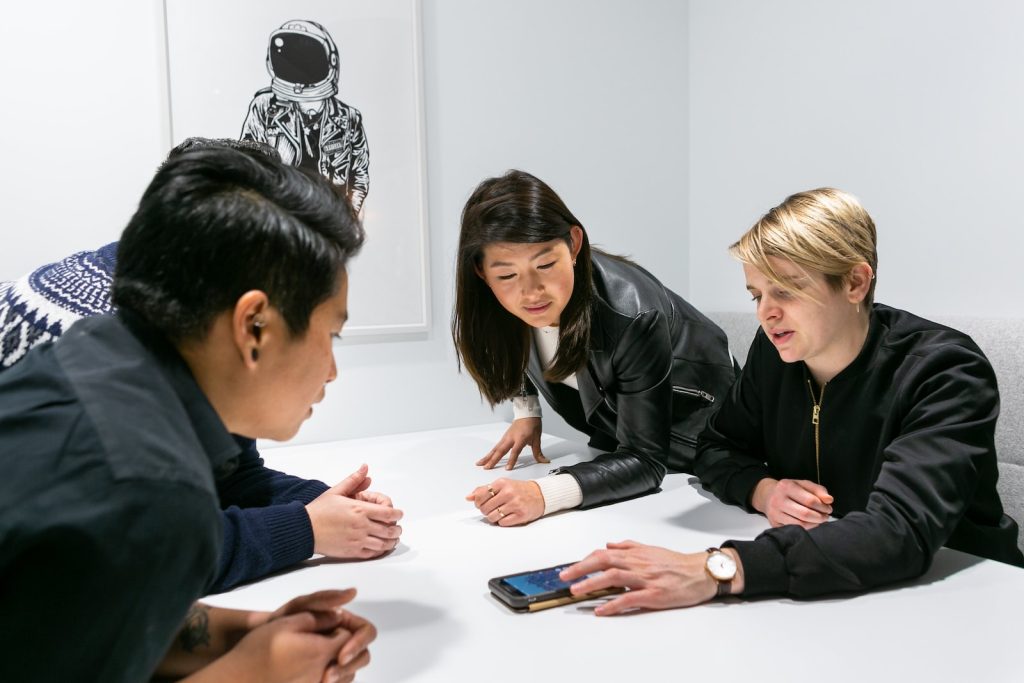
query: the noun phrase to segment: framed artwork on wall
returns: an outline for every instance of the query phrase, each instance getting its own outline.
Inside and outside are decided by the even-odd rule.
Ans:
[[[361,252],[350,265],[349,321],[343,335],[370,340],[425,332],[429,327],[429,276],[426,231],[427,219],[419,0],[272,0],[256,3],[239,0],[164,0],[169,109],[168,148],[191,136],[258,140],[276,148],[284,162],[316,171],[344,190],[362,217],[368,238]]]

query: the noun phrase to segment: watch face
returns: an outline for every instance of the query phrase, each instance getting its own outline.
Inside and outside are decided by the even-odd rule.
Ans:
[[[706,560],[706,566],[708,571],[712,577],[719,581],[731,581],[735,576],[737,569],[736,563],[731,556],[723,552],[718,551],[710,554]]]

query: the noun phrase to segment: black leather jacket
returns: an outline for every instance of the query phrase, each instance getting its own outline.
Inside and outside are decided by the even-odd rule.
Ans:
[[[586,367],[576,373],[579,393],[565,385],[545,382],[536,350],[532,349],[527,368],[526,393],[541,393],[554,410],[573,427],[591,436],[591,446],[607,451],[592,460],[556,470],[576,477],[583,493],[582,507],[606,504],[657,490],[667,470],[691,472],[697,438],[714,408],[717,399],[724,396],[736,378],[737,366],[729,351],[727,337],[721,329],[641,267],[599,252],[592,252],[594,294],[589,355]]]

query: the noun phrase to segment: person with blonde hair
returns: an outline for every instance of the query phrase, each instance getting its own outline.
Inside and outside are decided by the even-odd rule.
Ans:
[[[698,440],[695,471],[704,486],[725,502],[764,514],[773,527],[751,541],[730,541],[703,552],[684,554],[630,542],[610,544],[562,573],[565,581],[602,571],[572,586],[579,593],[620,585],[632,589],[596,610],[601,615],[633,608],[666,608],[696,604],[724,594],[812,596],[867,590],[922,575],[941,546],[1024,567],[1024,558],[1017,546],[1017,524],[1005,514],[995,486],[998,476],[994,437],[999,401],[996,379],[986,356],[966,334],[873,301],[878,266],[875,223],[854,196],[839,190],[825,188],[794,194],[766,214],[729,249],[741,263],[761,327],[752,343],[742,374]]]

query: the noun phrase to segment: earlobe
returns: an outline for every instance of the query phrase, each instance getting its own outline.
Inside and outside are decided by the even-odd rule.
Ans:
[[[262,318],[258,317],[254,317],[252,324],[252,334],[257,344],[260,342],[262,335],[262,330],[266,324]],[[259,349],[255,345],[251,350],[250,356],[253,362],[257,362],[259,358]]]
[[[583,237],[583,229],[579,226],[572,226],[570,229],[570,237],[572,244],[571,254],[574,265],[578,255],[582,247]]]
[[[258,362],[260,355],[260,347],[266,343],[266,336],[264,332],[267,328],[266,317],[269,311],[269,300],[266,294],[259,290],[252,290],[243,294],[237,301],[232,314],[232,325],[235,344],[245,364],[250,366]]]
[[[848,295],[852,303],[858,303],[864,300],[867,296],[871,283],[874,278],[873,272],[869,264],[865,263],[860,263],[852,268],[847,278],[848,282]]]

